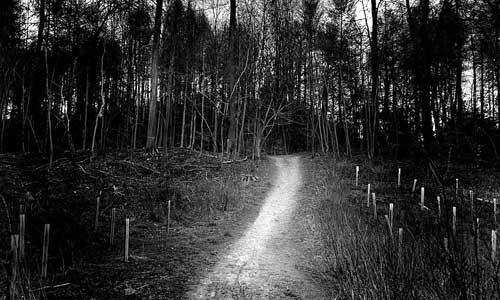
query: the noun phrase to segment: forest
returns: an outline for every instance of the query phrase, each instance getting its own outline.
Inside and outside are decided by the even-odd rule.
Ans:
[[[495,0],[467,1],[354,1],[350,0],[256,1],[130,1],[56,0],[22,1],[8,0],[1,3],[0,67],[1,71],[1,148],[3,152],[39,153],[50,157],[82,150],[101,152],[111,149],[168,149],[180,147],[230,155],[260,157],[261,153],[309,151],[346,156],[361,152],[371,157],[381,153],[398,157],[424,152],[498,161],[500,110],[500,2]]]
[[[0,0],[0,300],[77,299],[160,299],[219,300],[315,299],[381,300],[418,299],[500,300],[500,256],[497,252],[500,148],[500,0]]]

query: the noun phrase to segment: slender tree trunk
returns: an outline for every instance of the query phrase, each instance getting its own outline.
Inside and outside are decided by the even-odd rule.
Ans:
[[[46,0],[40,0],[39,5],[39,22],[37,40],[37,53],[41,53],[42,49],[44,34],[46,19]]]
[[[83,128],[82,137],[82,150],[86,150],[87,135],[88,115],[88,107],[89,87],[89,79],[88,70],[87,68],[86,77],[85,93],[84,112]]]
[[[457,107],[457,120],[458,124],[462,124],[463,120],[463,111],[464,103],[463,105],[462,86],[462,70],[463,68],[462,63],[461,46],[458,46],[457,52],[458,50],[459,52],[456,64],[456,81],[455,85],[456,87],[455,92],[455,96]]]
[[[48,49],[44,48],[45,66],[45,75],[46,93],[48,101],[47,114],[48,137],[49,139],[49,170],[52,166],[53,160],[53,153],[54,151],[53,146],[52,125],[51,117],[53,100],[51,90],[50,92],[49,83],[49,76],[48,65],[47,50]]]
[[[180,147],[183,148],[184,146],[185,129],[186,123],[186,117],[187,105],[187,101],[186,97],[184,97],[183,102],[183,112],[182,119],[181,136]]]
[[[101,105],[96,116],[95,121],[93,135],[92,140],[92,144],[91,149],[92,155],[95,155],[95,143],[96,137],[99,121],[101,118],[101,124],[103,118],[105,106],[104,83],[105,79],[104,78],[104,66],[105,46],[103,49],[103,53],[101,59],[101,85],[100,89]]]
[[[0,134],[0,153],[3,153],[4,151],[4,138],[6,123],[6,113],[7,115],[6,106],[6,101],[5,97],[2,97],[0,107],[0,117],[2,121],[2,126]]]
[[[243,110],[241,123],[242,123],[240,130],[238,141],[238,146],[237,155],[239,156],[243,147],[244,135],[244,126],[246,118],[247,105],[248,99],[247,90],[245,87],[245,94],[242,96],[244,97]]]
[[[139,108],[142,101],[139,100],[142,98],[142,92],[140,88],[140,84],[137,82],[136,86],[137,94],[136,92],[135,103],[135,113],[133,135],[132,146],[134,150],[137,148],[137,135],[139,120]]]
[[[163,137],[163,147],[164,147],[163,151],[166,156],[168,149],[169,131],[172,130],[172,117],[173,119],[172,113],[173,95],[174,91],[173,87],[174,83],[174,74],[175,52],[171,57],[170,62],[168,80],[167,85],[167,89],[165,99],[166,103],[165,104],[165,125]]]
[[[473,66],[472,64],[473,77],[472,88],[472,92],[471,99],[472,97],[473,115],[473,120],[475,124],[477,117],[477,70],[476,72],[477,66],[475,54],[475,51],[473,51],[472,60]]]
[[[371,103],[369,111],[369,116],[368,120],[370,123],[371,132],[369,132],[369,137],[370,141],[369,144],[368,155],[370,159],[374,157],[375,153],[375,147],[378,128],[377,124],[378,124],[377,118],[378,112],[378,98],[379,76],[379,54],[378,31],[379,30],[378,23],[378,9],[376,0],[371,0],[372,29],[371,36],[371,74],[372,78],[371,95]]]
[[[163,0],[157,0],[156,5],[155,20],[153,36],[152,52],[151,75],[151,96],[149,106],[149,113],[147,135],[146,150],[151,151],[156,145],[156,137],[157,115],[157,105],[158,91],[157,87],[158,83],[158,71],[159,49],[160,38]]]
[[[26,144],[26,125],[27,111],[27,107],[25,103],[25,96],[26,92],[25,85],[25,76],[23,75],[21,81],[22,94],[21,95],[21,105],[22,123],[21,134],[22,148],[22,152],[25,153],[27,149]],[[24,74],[25,69],[24,71],[23,69],[23,74]],[[2,141],[2,145],[3,147],[3,143]]]
[[[484,110],[485,98],[484,91],[485,93],[484,80],[484,66],[483,53],[484,52],[480,51],[480,118],[482,122],[484,119]]]
[[[230,13],[229,36],[229,56],[228,67],[229,89],[229,122],[228,139],[228,143],[227,147],[230,155],[232,154],[236,154],[237,140],[237,99],[234,98],[238,94],[236,91],[236,71],[237,61],[236,54],[237,50],[236,35],[237,26],[236,17],[236,0],[230,0]]]

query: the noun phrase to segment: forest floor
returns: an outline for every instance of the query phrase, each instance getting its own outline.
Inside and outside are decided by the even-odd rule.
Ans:
[[[0,300],[9,283],[9,234],[17,231],[20,210],[26,214],[26,259],[21,263],[16,287],[18,294],[26,299],[314,299],[443,299],[456,299],[472,293],[471,287],[480,285],[488,299],[498,299],[500,278],[492,276],[500,265],[491,261],[489,241],[491,230],[498,228],[490,200],[500,195],[497,167],[475,163],[455,164],[439,162],[376,160],[369,162],[360,156],[347,161],[337,161],[330,157],[303,155],[268,157],[260,161],[225,161],[219,157],[176,148],[165,156],[137,153],[116,153],[95,158],[83,152],[72,158],[59,158],[50,169],[38,158],[8,155],[0,157],[0,263]],[[43,224],[51,223],[48,276],[40,279],[40,270]],[[388,230],[386,219],[389,203],[394,203],[394,229],[403,228],[404,234],[400,257]],[[481,220],[476,236],[481,247],[474,253],[469,191],[473,189],[475,213]],[[130,262],[124,262],[124,218],[130,219]],[[451,205],[458,208],[457,238],[450,235]],[[376,217],[373,205],[367,207],[367,183],[377,195]],[[113,246],[110,242],[111,209],[116,209],[116,233]],[[425,187],[425,211],[420,208],[420,187]],[[100,197],[99,224],[95,225],[97,197]],[[171,202],[171,226],[167,231],[168,201]],[[355,185],[355,166],[360,166],[359,185]],[[397,169],[402,168],[401,187],[397,186]],[[441,196],[442,217],[438,215],[437,196]],[[455,190],[455,178],[459,178],[459,191]],[[413,193],[413,179],[418,179]],[[477,276],[477,267],[484,271]]]
[[[26,213],[26,258],[21,265],[17,288],[19,294],[28,299],[208,299],[322,299],[310,278],[309,251],[314,248],[313,236],[308,233],[313,205],[300,190],[302,183],[302,157],[278,157],[255,161],[224,162],[218,157],[178,149],[163,158],[140,153],[120,153],[92,159],[87,155],[56,160],[49,172],[47,164],[33,158],[4,156],[0,168],[2,204],[2,241],[10,241],[9,233],[18,231],[18,213],[22,210]],[[43,228],[44,223],[51,223],[48,276],[45,280],[40,278],[40,268]],[[0,249],[3,267],[0,272],[1,289],[6,292],[9,275],[7,242]],[[128,264],[124,262],[124,218],[130,218],[130,258]],[[110,245],[111,212],[114,207],[117,211],[115,244]],[[171,226],[167,234],[167,200],[171,200]],[[95,230],[96,198],[100,198],[99,222]],[[235,275],[239,277],[238,283],[231,282]]]

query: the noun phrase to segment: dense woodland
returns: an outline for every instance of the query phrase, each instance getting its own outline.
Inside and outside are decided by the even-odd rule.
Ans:
[[[112,149],[140,149],[166,151],[176,146],[230,155],[260,157],[262,152],[315,151],[344,156],[361,151],[371,157],[385,153],[398,157],[414,153],[459,153],[464,157],[498,161],[500,140],[500,0],[443,0],[439,1],[339,0],[197,0],[128,0],[1,0],[0,5],[0,46],[1,152],[40,153],[51,159],[61,154],[84,150],[98,153]]]

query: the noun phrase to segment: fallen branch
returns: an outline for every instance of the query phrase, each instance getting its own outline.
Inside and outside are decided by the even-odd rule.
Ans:
[[[60,284],[52,286],[44,286],[36,289],[32,289],[31,292],[41,291],[44,290],[51,289],[55,289],[65,287],[71,285],[71,283],[62,283],[64,284]]]
[[[248,159],[247,155],[246,157],[240,160],[231,160],[222,162],[222,164],[225,164],[236,163],[234,162],[238,163],[246,161]]]

